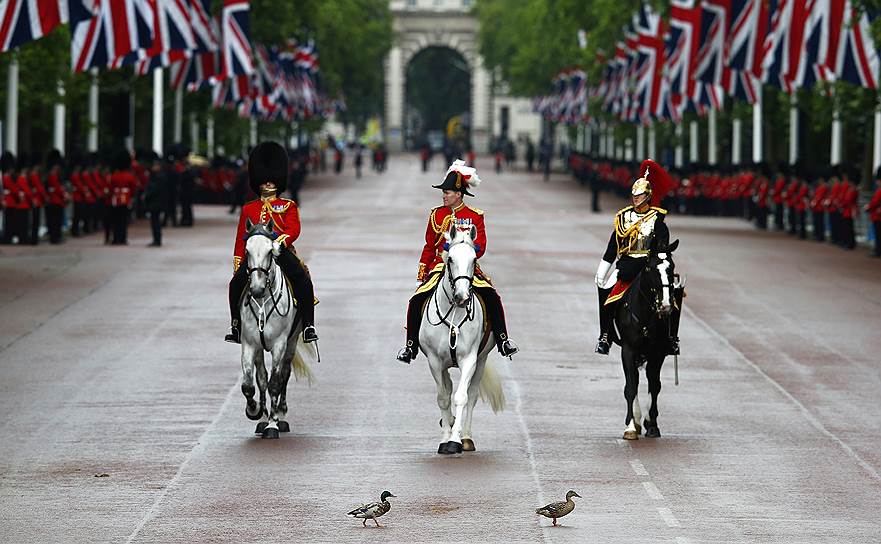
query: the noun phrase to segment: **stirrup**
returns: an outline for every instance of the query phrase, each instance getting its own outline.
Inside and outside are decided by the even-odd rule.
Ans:
[[[416,358],[416,354],[410,346],[406,346],[400,350],[395,358],[399,361],[408,364]]]
[[[500,354],[504,357],[510,358],[519,351],[519,347],[509,338],[504,340],[499,349]]]
[[[303,343],[309,343],[314,342],[318,340],[318,336],[315,330],[315,326],[306,326],[303,331]]]
[[[610,348],[610,344],[607,333],[603,333],[600,337],[597,344],[595,348],[595,353],[603,355],[608,355]]]
[[[241,337],[239,329],[235,326],[231,326],[230,331],[225,337],[225,341],[230,343],[237,344],[241,344]]]

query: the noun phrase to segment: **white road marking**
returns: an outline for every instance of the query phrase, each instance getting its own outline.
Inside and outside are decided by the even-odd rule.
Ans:
[[[676,543],[679,544],[689,544],[691,543],[690,539],[689,539],[685,537],[677,537],[676,539]]]
[[[514,397],[514,407],[526,447],[530,470],[533,479],[537,494],[538,504],[543,506],[545,503],[539,478],[532,440],[522,410],[522,398],[519,383],[515,378],[509,380]],[[545,543],[550,542],[547,526],[541,526],[542,534],[542,538]]]
[[[664,497],[660,491],[654,483],[650,482],[643,482],[643,485],[647,493],[651,499],[656,500],[664,500]]]
[[[777,381],[772,378],[760,367],[737,348],[731,344],[728,340],[686,305],[685,310],[708,331],[718,339],[720,343],[732,351],[745,363],[761,376],[793,404],[795,405],[809,423],[818,431],[836,443],[867,472],[877,480],[881,481],[881,474],[848,445],[837,436],[826,428],[805,406]]]
[[[212,421],[201,435],[194,446],[187,454],[175,474],[166,486],[161,491],[150,508],[126,540],[126,544],[131,544],[148,522],[153,519],[158,511],[159,506],[168,494],[170,490],[174,487],[180,479],[183,472],[193,458],[195,452],[204,448],[203,442],[208,433],[212,431],[237,392],[241,391],[240,380],[236,380],[236,383],[232,386],[219,410]]]
[[[630,460],[630,463],[636,475],[641,476],[648,476],[648,473],[644,466],[638,459]]]
[[[657,510],[659,514],[663,519],[667,526],[671,528],[680,528],[681,525],[670,509],[665,507],[658,507]]]

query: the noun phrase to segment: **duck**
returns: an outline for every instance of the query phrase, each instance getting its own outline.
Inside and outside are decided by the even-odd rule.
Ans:
[[[577,497],[582,498],[579,494],[572,490],[567,492],[565,501],[555,502],[549,504],[536,510],[536,513],[548,518],[552,518],[554,527],[557,525],[557,519],[566,516],[574,510],[575,506],[573,499],[573,497]]]
[[[387,499],[397,497],[387,490],[381,493],[380,501],[362,505],[347,513],[348,516],[352,516],[362,520],[362,524],[366,527],[366,523],[368,519],[372,519],[378,528],[380,527],[377,518],[385,514],[390,510],[391,506]]]

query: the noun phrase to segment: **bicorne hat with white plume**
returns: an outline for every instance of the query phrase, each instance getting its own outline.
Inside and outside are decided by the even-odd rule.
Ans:
[[[468,191],[477,187],[481,181],[477,173],[475,168],[467,166],[464,160],[456,159],[451,165],[447,171],[443,182],[439,185],[433,185],[432,187],[444,190],[448,190],[459,191],[469,196],[476,196]]]

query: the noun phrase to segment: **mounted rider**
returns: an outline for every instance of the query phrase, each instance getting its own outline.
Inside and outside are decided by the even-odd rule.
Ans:
[[[299,236],[301,228],[297,205],[294,201],[277,196],[285,191],[288,177],[288,158],[285,149],[276,142],[263,142],[255,147],[250,154],[248,162],[249,186],[259,198],[246,204],[242,208],[235,241],[233,263],[234,274],[229,284],[229,300],[231,319],[231,329],[225,340],[232,343],[241,343],[240,326],[240,303],[249,279],[245,249],[245,236],[249,224],[268,223],[276,236],[274,243],[277,247],[275,260],[289,281],[298,304],[298,312],[302,317],[304,343],[315,342],[318,338],[314,325],[314,290],[309,272],[296,253],[293,243]]]
[[[667,210],[651,204],[658,204],[672,185],[669,176],[663,168],[649,158],[643,162],[640,168],[644,175],[633,183],[631,191],[632,205],[618,211],[614,220],[614,230],[611,235],[606,250],[598,267],[595,278],[599,295],[600,335],[595,352],[606,356],[609,352],[615,302],[622,298],[630,284],[645,267],[650,254],[666,253],[669,243],[669,231],[665,221]],[[675,300],[670,318],[669,355],[678,355],[680,351],[678,333],[684,289],[677,286],[674,290]],[[612,272],[613,262],[617,268]]]
[[[478,259],[486,252],[487,242],[483,210],[466,205],[463,201],[465,195],[474,196],[469,190],[479,185],[480,181],[475,168],[466,166],[463,160],[455,160],[449,168],[442,183],[431,187],[443,190],[443,205],[431,209],[425,235],[425,243],[419,263],[417,276],[420,286],[409,300],[407,316],[407,345],[398,352],[397,359],[408,364],[419,354],[419,332],[424,304],[436,286],[444,268],[445,234],[453,224],[465,229],[473,225],[476,229],[475,248]],[[506,357],[511,357],[520,350],[508,336],[503,308],[500,298],[490,280],[476,263],[472,286],[484,301],[499,352]]]

